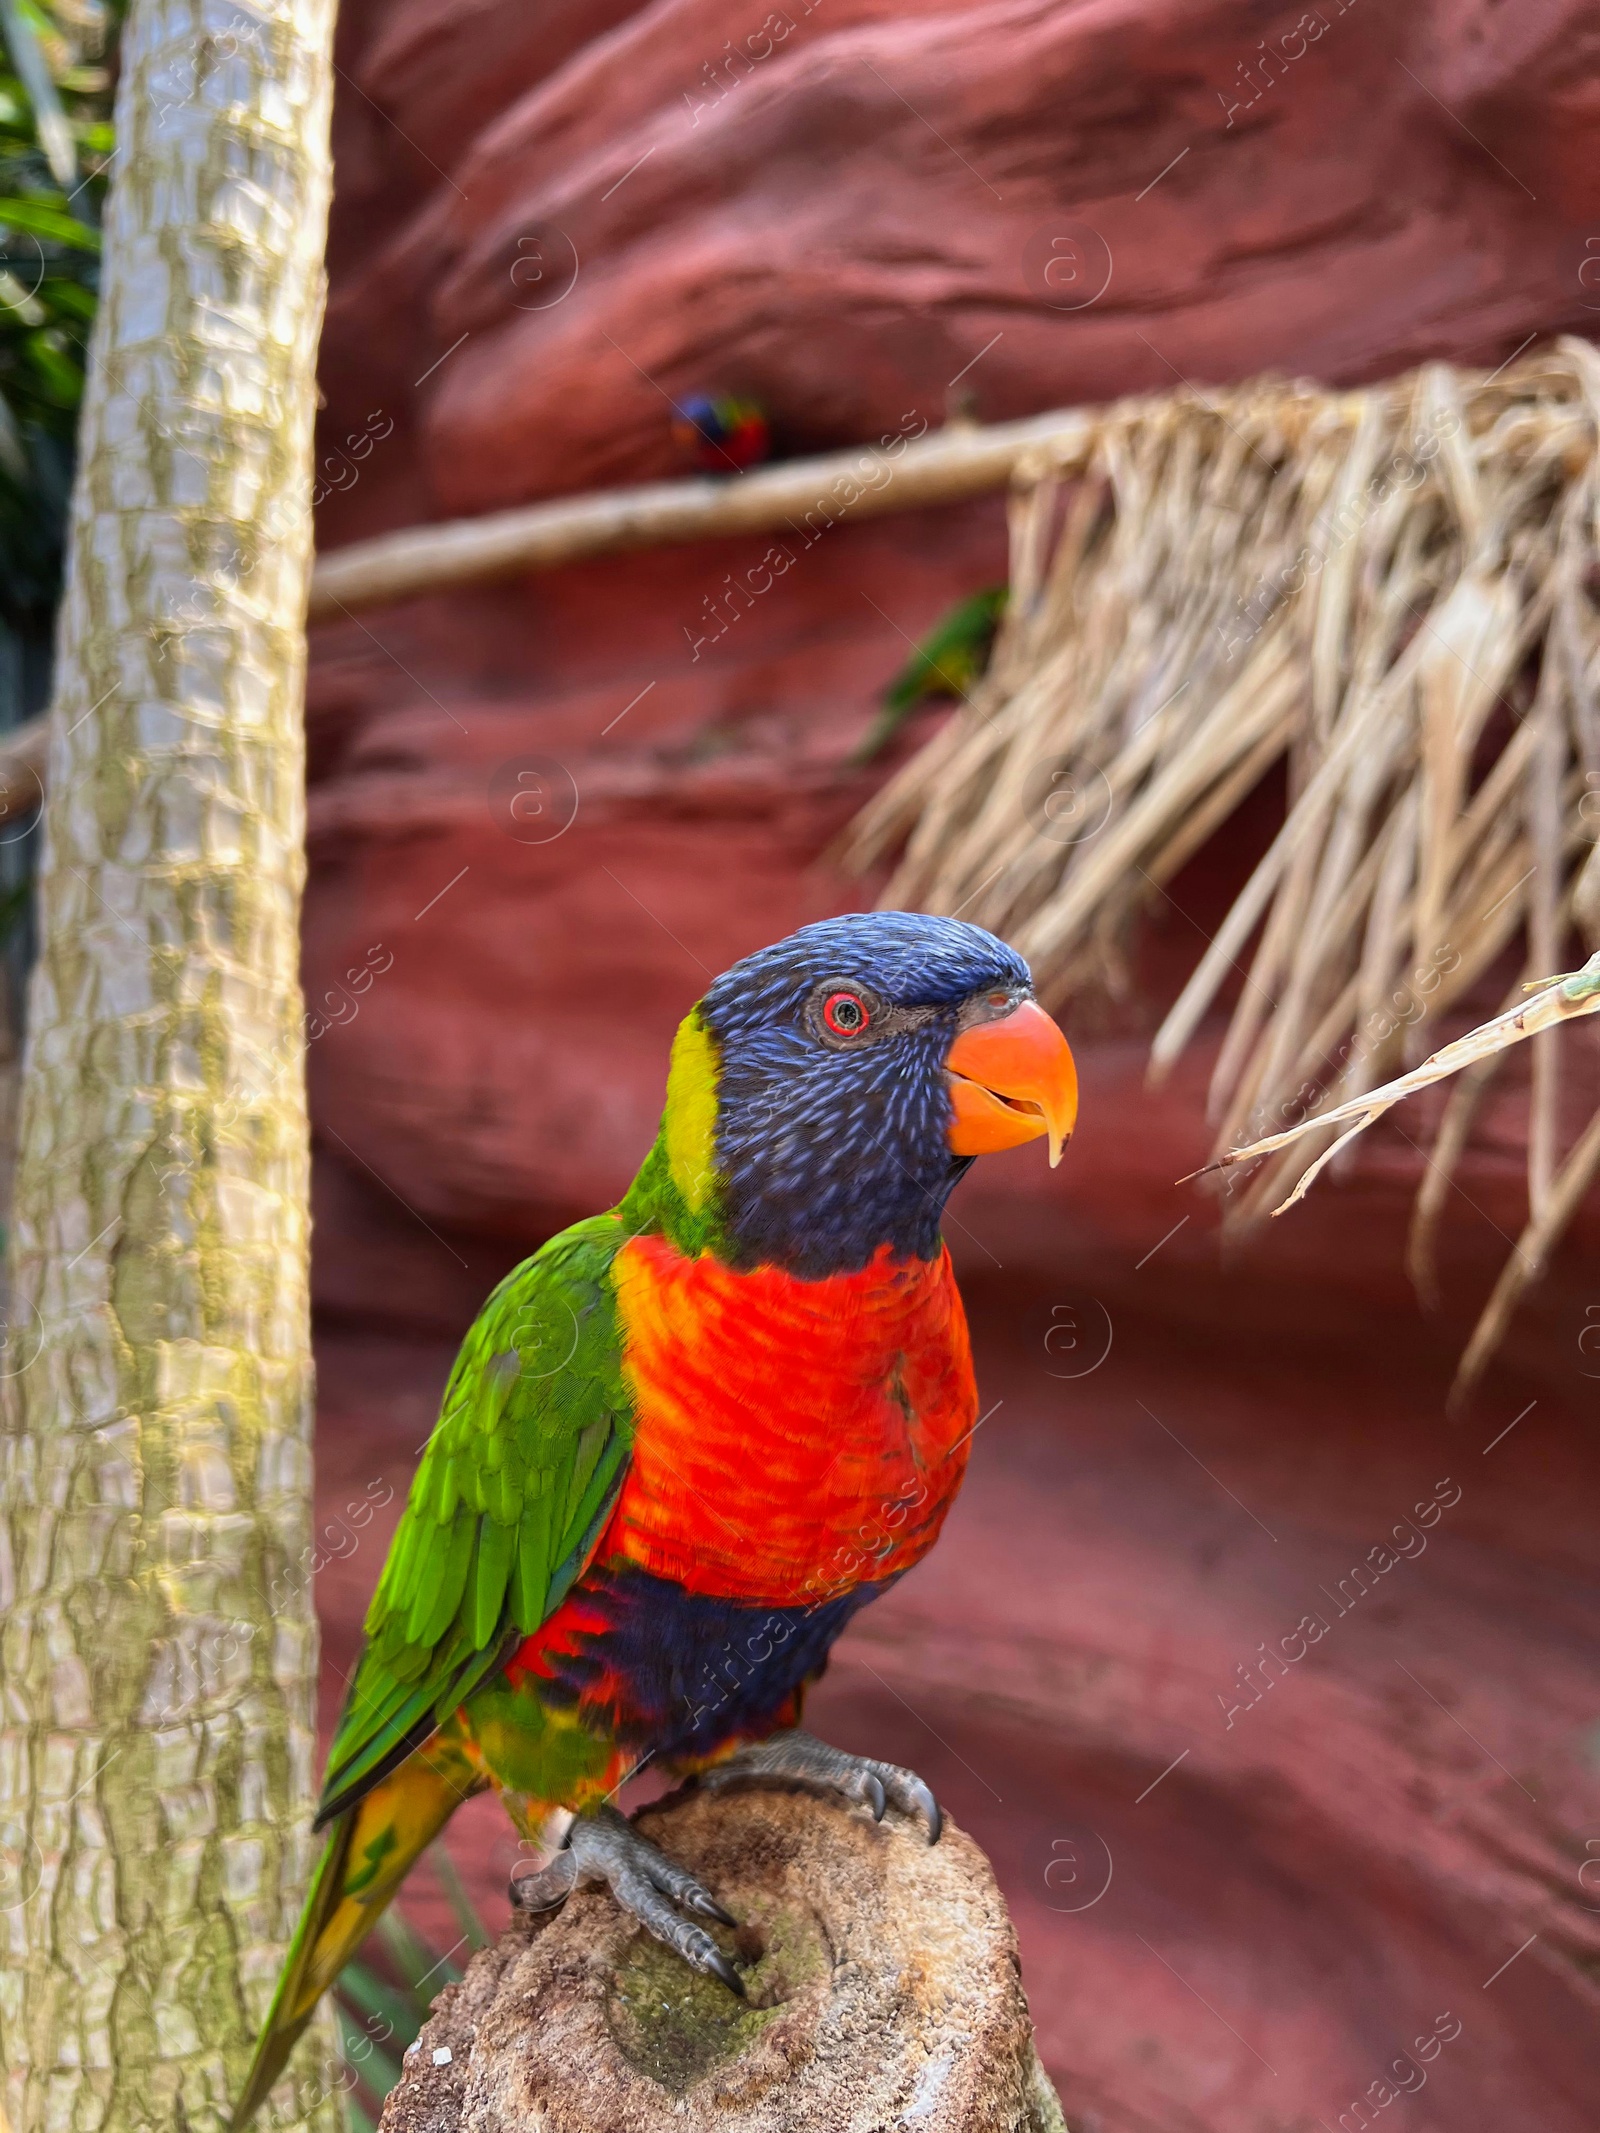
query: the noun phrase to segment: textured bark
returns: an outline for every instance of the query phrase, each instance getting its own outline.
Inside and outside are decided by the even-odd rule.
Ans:
[[[897,1815],[875,1825],[865,1814],[792,1792],[759,1787],[715,1798],[696,1792],[641,1817],[646,1831],[701,1877],[742,1923],[721,1938],[746,1964],[747,2007],[640,1932],[603,1890],[580,1890],[554,1919],[519,1921],[440,1997],[386,2105],[379,2133],[597,2133],[874,2133],[901,2125],[925,2133],[1067,2133],[1055,2095],[1038,2065],[1011,1924],[983,1852],[951,1824],[936,1847]]]
[[[12,1251],[0,1560],[5,1698],[0,1746],[0,2044],[12,2131],[218,2127],[236,2089],[308,1869],[316,1636],[308,1577],[310,1371],[306,1296],[307,1150],[297,952],[303,814],[302,711],[311,439],[327,196],[333,0],[135,0],[125,39],[102,303],[92,355],[50,737],[39,965],[33,983]],[[337,2125],[326,2027],[279,2098],[274,2123]]]

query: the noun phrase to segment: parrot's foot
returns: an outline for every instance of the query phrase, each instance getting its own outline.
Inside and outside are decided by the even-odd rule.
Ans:
[[[888,1762],[858,1756],[833,1748],[802,1730],[795,1729],[774,1733],[766,1740],[739,1751],[702,1774],[701,1783],[714,1789],[740,1779],[769,1777],[786,1780],[817,1790],[835,1792],[870,1807],[875,1819],[881,1820],[888,1804],[926,1825],[930,1845],[938,1841],[942,1827],[942,1813],[930,1788],[914,1772]]]
[[[742,1999],[746,1991],[736,1968],[694,1917],[732,1926],[736,1923],[694,1876],[636,1830],[616,1808],[604,1805],[574,1818],[563,1849],[549,1869],[511,1881],[512,1904],[524,1909],[552,1909],[585,1877],[606,1882],[618,1906],[697,1971],[715,1977]]]

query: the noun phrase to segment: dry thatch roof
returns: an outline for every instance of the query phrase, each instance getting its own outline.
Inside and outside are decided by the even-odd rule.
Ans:
[[[1023,464],[1012,504],[1012,600],[987,676],[967,707],[885,788],[852,831],[847,855],[860,866],[900,853],[884,901],[961,914],[1007,935],[1057,998],[1093,979],[1120,988],[1133,918],[1277,761],[1288,761],[1288,817],[1154,1040],[1152,1073],[1168,1071],[1235,970],[1245,974],[1210,1087],[1219,1151],[1314,1117],[1233,1202],[1245,1220],[1280,1201],[1334,1137],[1319,1116],[1382,1082],[1515,939],[1524,943],[1518,982],[1559,969],[1574,925],[1600,941],[1600,603],[1591,570],[1600,523],[1600,353],[1568,339],[1483,377],[1434,365],[1389,384],[1339,395],[1274,381],[1108,409],[1086,442]],[[1528,1145],[1529,1228],[1515,1266],[1525,1287],[1600,1162],[1600,1122],[1563,1159],[1558,1144],[1559,1038],[1535,1042]],[[1432,1236],[1452,1171],[1500,1054],[1490,1047],[1452,1092],[1420,1194],[1410,1260],[1420,1287],[1431,1286]]]

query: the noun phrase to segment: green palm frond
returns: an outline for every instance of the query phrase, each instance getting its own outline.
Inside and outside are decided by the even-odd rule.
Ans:
[[[56,85],[47,47],[53,25],[40,9],[25,4],[25,0],[0,0],[0,21],[16,74],[25,88],[34,116],[34,135],[57,183],[67,189],[77,186],[78,160],[72,125]]]
[[[112,148],[109,77],[90,17],[57,20],[38,0],[0,0],[0,487],[0,622],[27,635],[46,630],[59,593],[78,414],[98,290],[100,213]]]

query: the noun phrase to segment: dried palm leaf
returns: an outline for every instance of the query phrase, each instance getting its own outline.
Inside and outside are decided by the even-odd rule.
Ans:
[[[1335,1129],[1410,1058],[1519,934],[1528,968],[1555,967],[1574,923],[1600,943],[1600,612],[1590,564],[1600,530],[1600,354],[1568,339],[1482,377],[1440,366],[1342,395],[1275,381],[1107,408],[1056,460],[1045,447],[1019,468],[1012,506],[1012,597],[988,673],[969,703],[882,791],[849,833],[844,856],[859,867],[896,857],[884,902],[962,914],[1003,933],[1030,958],[1047,996],[1126,983],[1126,944],[1146,902],[1275,764],[1287,767],[1288,815],[1153,1041],[1152,1077],[1165,1075],[1241,972],[1209,1094],[1219,1151],[1247,1138],[1275,1162],[1229,1205],[1229,1222],[1253,1220],[1286,1192],[1294,1199],[1351,1136]],[[1584,1187],[1589,1136],[1562,1157],[1558,1039],[1535,1045],[1528,1132],[1529,1257],[1541,1263]],[[1442,1194],[1466,1147],[1482,1076],[1446,1110],[1419,1205],[1409,1263],[1425,1287]],[[1509,1273],[1493,1337],[1521,1288]]]
[[[1271,1212],[1278,1215],[1302,1198],[1323,1168],[1345,1146],[1400,1101],[1460,1072],[1465,1076],[1455,1093],[1455,1103],[1474,1103],[1506,1050],[1525,1041],[1547,1042],[1561,1024],[1600,1012],[1600,956],[1598,952],[1578,971],[1549,981],[1532,997],[1445,1046],[1406,1074],[1289,1128],[1228,1152],[1209,1168],[1218,1173],[1274,1155],[1314,1138],[1324,1144],[1312,1150],[1287,1196]],[[1554,1177],[1543,1207],[1534,1210],[1481,1316],[1459,1368],[1456,1383],[1457,1395],[1471,1389],[1499,1344],[1519,1298],[1544,1272],[1549,1254],[1600,1167],[1600,1114],[1598,1110]],[[1464,1143],[1465,1126],[1447,1110],[1435,1146],[1432,1191],[1442,1196],[1447,1172],[1437,1159],[1448,1137]]]

